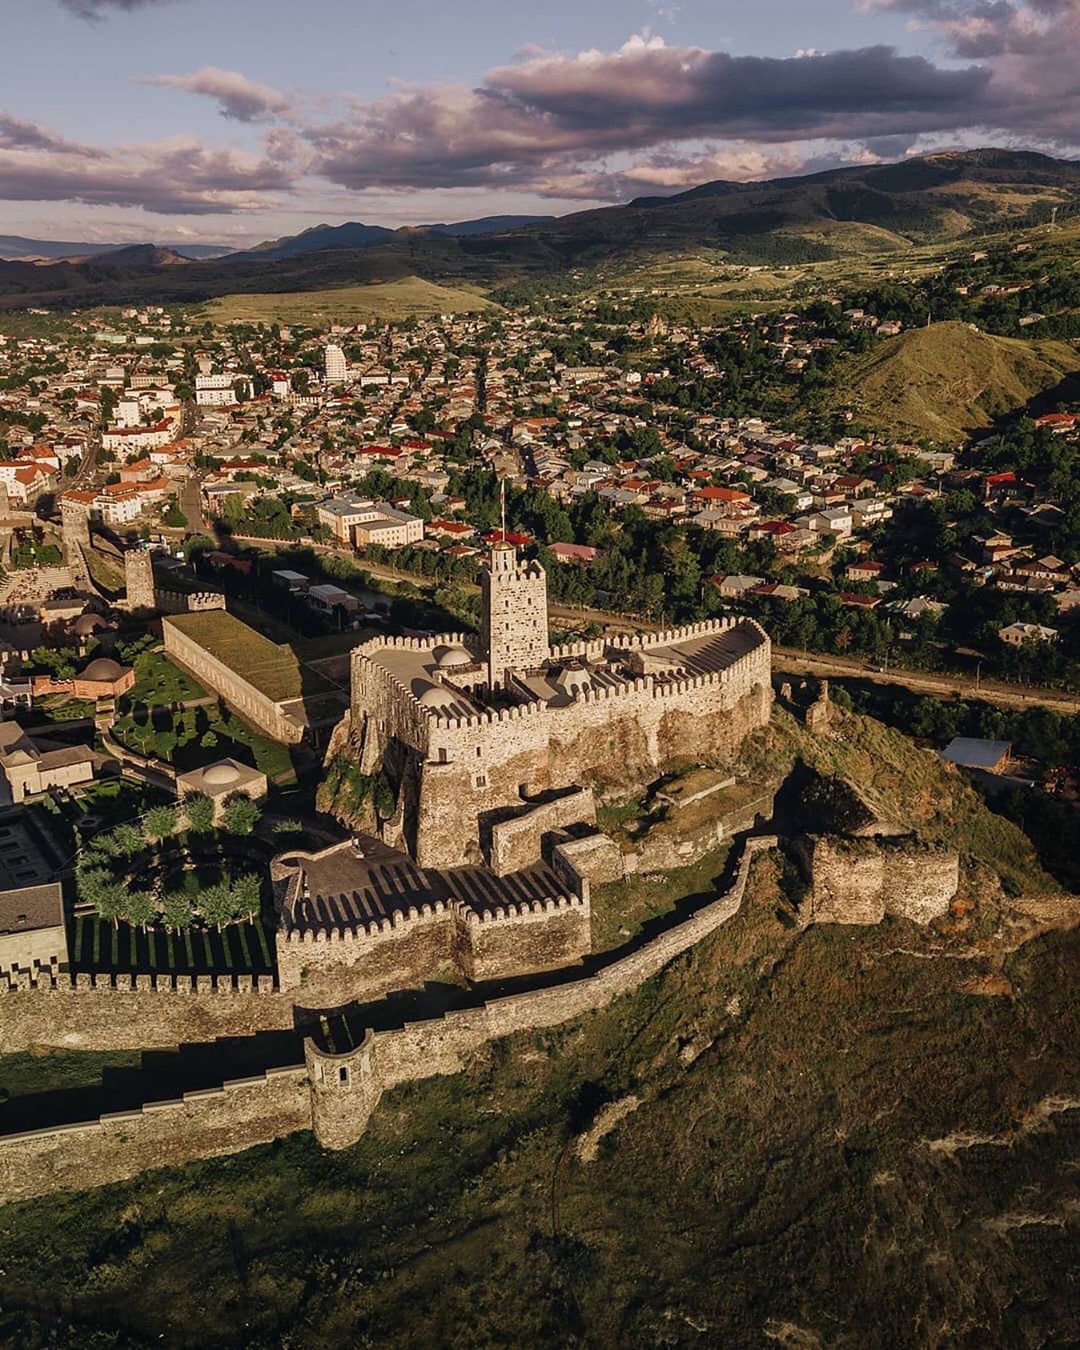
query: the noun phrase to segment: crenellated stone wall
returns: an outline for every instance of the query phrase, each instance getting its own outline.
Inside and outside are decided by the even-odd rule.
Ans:
[[[438,1019],[407,1025],[399,1030],[367,1033],[358,1049],[337,1055],[322,1052],[309,1040],[306,1054],[312,1089],[313,1126],[318,1140],[329,1148],[345,1148],[361,1137],[383,1092],[401,1083],[463,1070],[468,1055],[489,1041],[526,1030],[556,1026],[603,1007],[634,989],[733,917],[741,906],[753,858],[758,852],[777,846],[775,836],[748,839],[732,887],[724,896],[701,909],[689,919],[594,974],[578,980],[488,1002],[477,1008],[452,1012]]]
[[[481,911],[459,901],[436,900],[354,926],[294,927],[284,918],[276,936],[278,971],[283,991],[303,991],[307,1002],[321,975],[340,983],[339,971],[348,969],[350,990],[354,999],[373,1000],[399,988],[415,987],[451,969],[466,979],[483,981],[573,965],[591,950],[591,912],[587,886],[581,894],[562,894]],[[287,877],[282,913],[290,914],[303,878],[299,869]]]
[[[423,706],[412,690],[372,656],[381,648],[407,647],[420,653],[465,641],[457,634],[430,640],[377,639],[358,648],[354,656],[349,741],[334,743],[370,774],[386,764],[395,745],[414,766],[405,809],[405,841],[422,867],[453,867],[478,859],[481,819],[522,803],[523,784],[531,794],[574,786],[632,786],[654,777],[660,770],[701,761],[712,762],[733,758],[746,736],[767,723],[771,708],[771,647],[766,633],[751,619],[719,619],[609,647],[618,656],[742,628],[753,641],[746,653],[725,669],[697,675],[642,675],[580,692],[569,704],[536,702],[460,715]],[[557,650],[574,656],[595,651],[595,644],[584,643]]]
[[[237,1152],[311,1127],[312,1114],[308,1070],[303,1065],[271,1070],[254,1078],[229,1081],[219,1088],[187,1093],[181,1099],[149,1103],[136,1110],[105,1115],[96,1120],[8,1136],[0,1138],[0,1201],[20,1201],[66,1189],[85,1189],[131,1178],[146,1170]]]
[[[217,610],[224,610],[226,606],[226,598],[223,593],[207,591],[203,592],[192,592],[174,591],[158,587],[154,591],[154,606],[163,614],[179,614]]]
[[[310,1039],[305,1045],[305,1064],[270,1071],[257,1077],[226,1083],[221,1088],[187,1094],[179,1101],[149,1103],[140,1109],[72,1125],[0,1137],[0,1203],[27,1199],[65,1189],[84,1189],[117,1181],[149,1169],[237,1151],[309,1128],[326,1149],[347,1148],[362,1136],[383,1092],[399,1083],[461,1071],[469,1054],[487,1042],[519,1031],[562,1024],[627,994],[730,919],[741,907],[754,854],[777,845],[774,837],[748,840],[731,890],[682,923],[596,973],[388,1032],[368,1031],[359,1049],[339,1055],[319,1051]]]

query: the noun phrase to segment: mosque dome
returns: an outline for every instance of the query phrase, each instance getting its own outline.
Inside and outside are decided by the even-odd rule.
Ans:
[[[436,653],[436,665],[440,670],[444,670],[467,666],[474,664],[474,658],[462,645],[443,647]]]
[[[206,785],[214,787],[224,787],[236,781],[239,776],[236,766],[227,760],[212,765],[206,769],[203,775],[203,780]]]
[[[433,708],[445,708],[455,703],[456,699],[453,691],[436,684],[430,684],[417,692],[418,701],[421,706]]]
[[[94,660],[79,674],[77,678],[100,683],[112,683],[123,677],[125,670],[115,661],[109,658],[102,657]]]

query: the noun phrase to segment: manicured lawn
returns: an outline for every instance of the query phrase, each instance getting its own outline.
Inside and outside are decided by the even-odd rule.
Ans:
[[[136,659],[136,683],[124,700],[125,709],[143,706],[153,708],[205,697],[207,692],[190,677],[171,662],[164,654],[154,651],[141,653]]]
[[[295,776],[288,748],[261,735],[233,713],[212,705],[176,710],[166,707],[149,712],[145,709],[118,719],[111,731],[115,739],[137,753],[161,759],[183,772],[229,756],[253,765],[274,781],[293,781]]]
[[[74,972],[153,974],[273,974],[273,939],[260,922],[228,925],[220,932],[213,928],[193,927],[176,933],[157,927],[144,931],[122,922],[117,925],[93,915],[75,917],[71,949],[71,967]]]

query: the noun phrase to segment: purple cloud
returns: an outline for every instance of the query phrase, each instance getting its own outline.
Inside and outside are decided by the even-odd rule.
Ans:
[[[21,146],[5,140],[0,129],[0,201],[71,201],[89,205],[134,206],[159,214],[233,214],[266,207],[266,194],[290,190],[295,176],[288,165],[270,154],[260,157],[226,149],[210,149],[189,138],[177,138],[163,142],[120,146],[108,149],[62,143],[32,142],[24,136]]]
[[[157,5],[174,3],[176,0],[59,0],[60,5],[78,17],[91,22],[100,20],[112,12],[128,12]]]
[[[512,186],[547,192],[556,179],[562,196],[575,169],[593,179],[596,160],[610,155],[663,150],[687,141],[757,141],[766,143],[924,133],[967,124],[973,108],[984,103],[992,72],[979,66],[941,70],[923,57],[900,56],[888,46],[786,59],[731,56],[698,48],[667,47],[660,39],[635,38],[613,53],[589,52],[573,57],[556,54],[535,54],[519,64],[490,71],[478,89],[444,86],[406,88],[374,103],[354,103],[352,116],[329,125],[307,127],[303,132],[314,152],[313,171],[349,189],[484,186]]]
[[[155,75],[141,78],[138,83],[171,87],[215,99],[223,117],[243,122],[253,122],[261,118],[287,112],[291,106],[286,96],[269,86],[255,82],[238,72],[207,66],[187,75]]]

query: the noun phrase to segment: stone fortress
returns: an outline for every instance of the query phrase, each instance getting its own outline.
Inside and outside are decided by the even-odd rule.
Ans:
[[[611,789],[641,785],[669,768],[733,757],[746,736],[768,722],[772,701],[770,640],[759,624],[747,618],[721,619],[643,637],[548,646],[546,575],[538,562],[521,560],[512,545],[495,545],[483,573],[483,622],[480,640],[455,634],[428,639],[376,638],[357,649],[353,656],[351,710],[330,748],[356,761],[364,773],[385,772],[398,793],[397,837],[421,867],[451,867],[492,860],[496,843],[508,822],[527,820],[559,797],[580,788]]]
[[[631,991],[731,919],[742,905],[754,856],[780,842],[748,825],[723,893],[647,938],[615,951],[592,955],[590,886],[619,877],[630,862],[596,826],[596,793],[624,794],[673,770],[735,758],[746,736],[770,721],[770,639],[753,620],[725,619],[643,637],[548,645],[545,572],[507,547],[494,547],[484,575],[481,637],[377,638],[354,652],[352,701],[327,753],[350,758],[364,774],[385,773],[396,790],[396,810],[379,839],[353,837],[316,852],[280,853],[271,866],[277,917],[274,976],[71,973],[57,944],[27,953],[30,906],[21,899],[0,933],[13,951],[0,971],[0,1054],[40,1045],[83,1050],[134,1049],[290,1032],[291,1055],[252,1075],[95,1119],[0,1135],[0,1202],[114,1182],[152,1168],[236,1151],[309,1129],[326,1149],[347,1147],[362,1136],[383,1092],[399,1083],[460,1071],[483,1044],[527,1029],[559,1026]],[[802,859],[811,883],[800,922],[877,923],[887,913],[924,923],[946,912],[959,882],[957,854],[891,840],[804,840]],[[451,1011],[401,1025],[387,996],[446,981],[471,986]],[[831,735],[827,693],[806,714],[815,735]],[[55,937],[56,898],[41,907]],[[349,1028],[345,1043],[325,1032],[332,1022]]]

